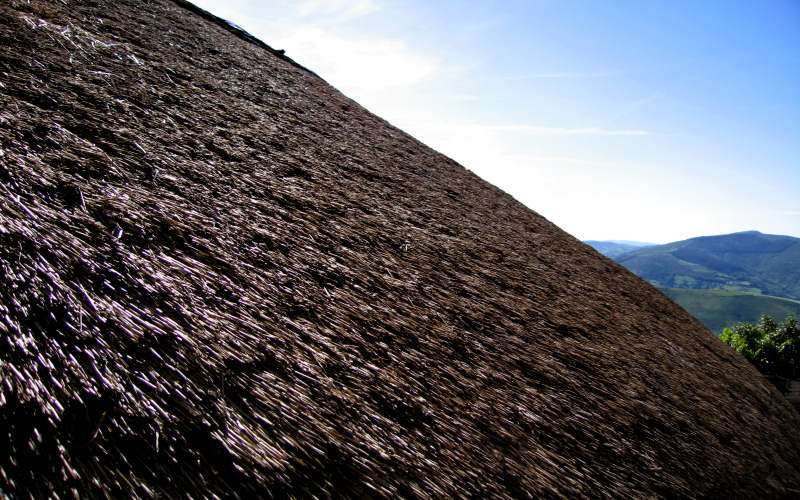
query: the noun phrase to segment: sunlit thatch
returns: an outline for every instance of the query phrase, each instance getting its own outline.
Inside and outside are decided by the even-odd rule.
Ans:
[[[10,1],[0,3],[0,424],[0,496],[123,496],[402,496],[409,497],[642,496],[777,495],[800,487],[798,416],[755,370],[656,290],[461,167],[361,108],[306,70],[214,18],[171,1]]]

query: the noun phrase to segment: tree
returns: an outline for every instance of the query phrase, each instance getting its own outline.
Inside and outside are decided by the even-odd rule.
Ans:
[[[776,323],[769,315],[763,314],[757,324],[739,323],[732,328],[725,328],[720,338],[739,352],[752,363],[766,376],[784,379],[800,379],[800,329],[796,320],[790,315],[783,324]]]

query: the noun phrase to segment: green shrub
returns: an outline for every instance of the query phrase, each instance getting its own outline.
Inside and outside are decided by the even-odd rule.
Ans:
[[[731,328],[725,328],[720,338],[743,355],[765,375],[772,377],[778,377],[788,379],[800,379],[800,329],[796,320],[790,315],[783,324],[776,323],[769,315],[763,314],[757,324],[740,323]]]

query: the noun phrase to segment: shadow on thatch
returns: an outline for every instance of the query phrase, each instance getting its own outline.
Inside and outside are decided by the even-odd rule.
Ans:
[[[179,2],[10,1],[0,7],[0,420],[9,438],[0,442],[0,491],[11,496],[286,496],[635,496],[776,496],[800,487],[798,415],[747,363],[656,290],[453,162],[386,123],[267,46]]]

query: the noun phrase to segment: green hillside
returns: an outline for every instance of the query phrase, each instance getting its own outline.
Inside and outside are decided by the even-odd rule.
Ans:
[[[701,237],[634,250],[614,258],[635,273],[657,286],[667,288],[710,290],[724,290],[757,293],[800,300],[800,239],[788,236],[762,234],[756,230],[726,235]]]
[[[634,250],[654,245],[651,243],[638,242],[632,241],[610,240],[599,241],[598,240],[587,240],[583,242],[588,244],[604,255],[612,259]]]
[[[721,333],[723,328],[731,326],[739,322],[746,322],[755,323],[763,313],[768,314],[777,320],[782,320],[790,315],[800,319],[800,302],[780,298],[737,292],[718,290],[698,290],[667,288],[660,288],[660,290],[681,306],[688,312],[701,321],[704,325],[717,334]]]

